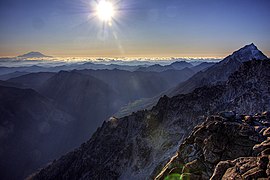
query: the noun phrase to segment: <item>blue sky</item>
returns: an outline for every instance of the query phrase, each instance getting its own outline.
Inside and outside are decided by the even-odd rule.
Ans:
[[[116,56],[120,57],[127,56],[150,56],[215,57],[223,57],[244,45],[253,42],[266,54],[270,57],[270,35],[269,31],[270,27],[270,0],[169,0],[126,0],[118,1],[116,6],[117,14],[111,26],[105,25],[97,18],[93,16],[94,7],[95,1],[91,0],[9,0],[7,1],[0,1],[0,56],[11,56],[20,54],[30,51],[40,51],[46,54],[57,56],[107,56],[112,57]],[[115,3],[116,0],[110,0]]]

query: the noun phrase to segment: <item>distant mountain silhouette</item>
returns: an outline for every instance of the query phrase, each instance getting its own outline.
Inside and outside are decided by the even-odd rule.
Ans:
[[[0,76],[0,80],[8,80],[9,79],[18,77],[29,73],[30,72],[26,72],[16,71],[14,72],[1,75]]]
[[[194,66],[192,64],[185,61],[177,61],[175,62],[174,62],[170,65],[168,65],[174,68],[174,69],[179,70],[186,68],[190,68]]]
[[[132,72],[137,70],[137,69],[141,67],[142,66],[136,66],[120,65],[112,64],[108,65],[104,64],[100,64],[92,63],[88,62],[83,64],[79,63],[70,64],[58,66],[50,67],[45,67],[36,65],[30,66],[10,67],[0,67],[0,79],[5,80],[10,76],[12,79],[12,76],[19,77],[15,75],[19,73],[26,73],[47,72],[56,72],[63,71],[82,70],[86,69],[99,70],[106,70],[104,69],[111,70],[116,69],[130,71]]]
[[[126,65],[108,64],[110,65],[105,64],[101,64],[89,62],[83,64],[79,63],[70,64],[51,67],[45,67],[37,65],[30,66],[10,67],[0,67],[0,79],[2,80],[6,80],[10,77],[11,78],[18,77],[19,73],[23,74],[39,72],[58,72],[62,70],[64,71],[81,70],[87,69],[96,70],[113,70],[115,69],[128,71],[132,72],[136,71],[147,72],[161,72],[169,70],[180,70],[184,69],[188,67],[193,71],[197,72],[213,65],[213,63],[203,63],[199,65],[195,66],[193,66],[189,63],[183,66],[179,66],[176,68],[170,65],[166,66],[157,65],[149,66],[149,67],[145,65],[133,66]],[[174,63],[181,63],[181,65],[183,61],[179,61]]]
[[[146,72],[161,72],[167,70],[172,70],[173,68],[169,66],[162,66],[158,64],[153,65],[148,67],[142,67],[137,70],[137,71]]]
[[[31,52],[18,56],[20,58],[40,58],[51,57],[53,56],[48,56],[43,54],[39,52]]]
[[[13,76],[14,74],[12,75],[12,73],[19,72],[27,73],[38,72],[51,72],[53,69],[45,67],[34,65],[33,66],[29,66],[13,67],[0,67],[0,75],[5,77],[5,75],[7,76]]]
[[[203,71],[207,70],[207,69],[216,64],[215,62],[204,62],[202,63],[201,63],[196,66],[191,67],[190,69],[196,72]]]
[[[39,72],[37,73],[27,73],[27,74],[12,78],[8,79],[7,82],[16,83],[23,85],[25,87],[31,88],[37,90],[38,90],[39,87],[49,79],[57,73],[49,72]]]
[[[171,63],[173,64],[163,66],[158,64],[153,65],[148,67],[141,67],[137,69],[137,71],[148,72],[162,72],[168,70],[181,70],[185,68],[189,68],[193,67],[193,65],[185,61],[177,61],[175,62]]]

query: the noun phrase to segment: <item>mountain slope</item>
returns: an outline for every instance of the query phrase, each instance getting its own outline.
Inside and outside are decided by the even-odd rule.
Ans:
[[[16,71],[16,72],[5,74],[0,76],[0,80],[8,80],[9,79],[18,77],[24,75],[28,74],[28,72],[24,72]]]
[[[13,83],[19,83],[25,86],[26,87],[31,88],[36,90],[44,83],[54,75],[55,75],[55,73],[49,72],[41,72],[37,73],[30,73],[16,77],[8,79],[7,81]]]
[[[270,62],[266,60],[264,61],[251,61],[243,64],[239,70],[231,76],[225,85],[219,85],[199,88],[191,93],[184,95],[180,95],[170,98],[165,96],[159,100],[158,104],[149,111],[140,111],[129,116],[118,119],[113,117],[102,125],[88,142],[83,144],[80,148],[64,156],[36,174],[31,177],[31,179],[103,179],[109,177],[112,179],[148,179],[155,176],[159,167],[163,167],[170,156],[174,155],[178,147],[191,131],[195,125],[203,121],[202,115],[213,114],[222,111],[234,110],[238,113],[245,114],[251,114],[270,109],[270,94],[269,90],[270,76]]]
[[[180,82],[184,81],[191,77],[194,73],[191,69],[187,68],[181,70],[170,70],[159,73],[155,72],[133,72],[120,70],[116,69],[110,70],[92,70],[88,69],[80,70],[75,70],[73,71],[85,75],[90,75],[108,84],[111,88],[125,96],[125,104],[141,98],[148,98],[158,94],[163,91],[169,88],[174,86]],[[8,82],[10,82],[22,84],[26,87],[32,88],[36,90],[47,80],[57,73],[50,72],[40,72],[38,73],[28,73],[25,75],[9,79]]]
[[[168,90],[155,97],[135,102],[123,108],[118,114],[122,115],[126,115],[135,111],[142,109],[148,109],[152,107],[158,100],[161,96],[166,95],[170,97],[180,94],[186,94],[191,92],[195,89],[202,86],[214,84],[219,83],[224,83],[232,73],[234,73],[244,62],[249,61],[254,59],[259,60],[267,59],[267,57],[259,50],[257,48],[254,44],[250,44],[236,51],[231,55],[225,58],[225,59],[204,71],[200,71],[186,81],[179,84],[175,87]]]
[[[21,84],[17,83],[16,83],[5,81],[0,80],[0,84],[1,86],[10,87],[20,88],[24,89],[26,87]]]
[[[51,101],[30,89],[22,89],[11,87],[0,86],[0,145],[1,143],[0,152],[0,169],[1,179],[21,179],[23,178],[34,170],[42,166],[50,160],[57,157],[61,154],[67,152],[65,151],[75,146],[70,143],[71,139],[72,125],[74,120],[71,116],[55,107]]]
[[[148,72],[132,72],[114,69],[115,70],[75,70],[70,72],[62,71],[58,73],[43,72],[37,73],[32,73],[8,80],[9,83],[18,83],[23,84],[23,87],[33,88],[34,89],[43,95],[53,100],[59,108],[73,115],[77,119],[75,128],[78,129],[78,133],[73,135],[78,138],[77,143],[81,143],[87,139],[95,131],[97,127],[101,125],[104,120],[120,109],[121,106],[140,98],[151,97],[176,84],[177,82],[185,80],[195,73],[189,69],[184,69],[180,71],[173,70],[160,73]]]
[[[167,89],[174,86],[178,83],[186,80],[194,74],[193,70],[188,69],[184,69],[180,71],[174,70],[170,70],[158,73],[156,72],[134,72],[124,71],[115,69],[113,70],[85,70],[75,71],[78,73],[86,75],[90,75],[96,78],[101,80],[109,85],[113,89],[120,94],[121,94],[121,98],[125,99],[125,104],[141,98],[148,98],[154,96]]]
[[[215,62],[204,62],[200,64],[191,68],[192,70],[196,72],[203,71],[204,71],[209,68],[216,64]]]
[[[116,111],[116,108],[120,106],[121,102],[121,98],[115,98],[120,96],[104,82],[92,76],[88,75],[84,75],[74,72],[70,72],[62,71],[49,78],[44,84],[38,88],[40,93],[47,97],[53,99],[61,109],[71,114],[77,118],[76,127],[73,127],[78,130],[77,136],[78,138],[78,142],[82,142],[90,136],[92,132],[94,132],[98,126],[102,124],[102,120],[107,119],[112,113]]]

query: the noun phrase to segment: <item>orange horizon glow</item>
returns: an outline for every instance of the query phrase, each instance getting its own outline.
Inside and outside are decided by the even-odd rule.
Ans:
[[[236,50],[241,47],[222,51],[218,51],[211,53],[209,50],[204,53],[203,50],[198,52],[186,49],[187,53],[183,52],[178,52],[175,50],[168,51],[162,50],[158,51],[158,50],[130,50],[123,53],[115,52],[115,49],[109,50],[105,49],[104,52],[101,48],[98,52],[90,51],[85,50],[87,49],[77,50],[71,50],[66,52],[64,51],[60,51],[48,49],[38,50],[33,49],[35,51],[40,52],[45,55],[52,56],[56,58],[151,58],[155,59],[160,58],[185,58],[198,59],[202,58],[209,59],[222,59],[233,53]],[[8,57],[12,58],[33,51],[33,50],[23,49],[18,49],[17,51],[13,51],[7,50],[0,52],[0,58]],[[270,57],[270,50],[263,49],[259,48],[266,56]],[[181,50],[184,51],[186,50]]]

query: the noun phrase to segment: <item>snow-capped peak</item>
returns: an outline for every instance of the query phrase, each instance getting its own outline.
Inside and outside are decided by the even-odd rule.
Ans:
[[[253,43],[250,44],[245,46],[237,51],[236,51],[231,55],[225,58],[221,63],[226,63],[232,60],[236,60],[240,62],[244,62],[252,60],[260,60],[267,59],[267,55],[266,57]]]
[[[26,54],[18,56],[18,57],[23,58],[39,58],[46,57],[50,57],[52,56],[48,56],[43,54],[39,52],[32,52],[34,51],[30,52]]]

